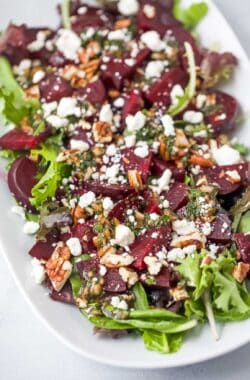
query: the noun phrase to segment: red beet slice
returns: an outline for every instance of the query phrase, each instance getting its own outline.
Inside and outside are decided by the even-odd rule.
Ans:
[[[215,220],[212,224],[212,233],[208,236],[208,240],[213,243],[218,244],[226,244],[230,242],[232,238],[232,231],[231,227],[232,223],[227,214],[225,210],[220,210]]]
[[[160,215],[161,213],[161,209],[160,209],[158,204],[156,200],[153,195],[152,191],[151,190],[147,190],[143,193],[143,197],[146,202],[145,208],[144,211],[146,213],[155,213]]]
[[[88,260],[84,260],[77,263],[76,265],[80,275],[84,280],[88,280],[89,278],[88,273],[91,271],[98,273],[99,261],[99,259],[95,257]]]
[[[236,119],[239,111],[239,106],[235,98],[228,94],[224,93],[220,91],[215,91],[209,94],[215,95],[216,99],[216,106],[220,109],[217,111],[212,111],[207,115],[205,119],[208,124],[211,124],[213,130],[216,134],[220,133],[225,130],[229,131],[234,128]]]
[[[232,193],[239,189],[243,185],[249,183],[250,167],[249,163],[241,163],[243,164],[238,164],[223,166],[218,166],[206,169],[202,172],[207,176],[208,182],[219,185],[219,195],[224,196]],[[226,172],[228,171],[232,171],[236,170],[239,174],[241,178],[241,182],[237,183],[233,183],[229,181]]]
[[[171,28],[171,35],[173,35],[178,44],[180,52],[179,52],[182,63],[185,70],[188,66],[187,59],[185,55],[185,45],[184,47],[185,42],[188,42],[192,47],[194,53],[196,65],[199,66],[202,60],[202,55],[197,45],[196,41],[189,31],[185,30],[182,26],[178,26],[177,27]]]
[[[58,233],[53,232],[53,233],[48,234],[45,241],[39,240],[34,245],[29,252],[29,255],[36,258],[40,260],[49,260],[52,254],[55,249],[55,245],[58,241]]]
[[[145,92],[145,96],[148,101],[153,104],[154,103],[165,105],[167,107],[171,104],[170,94],[172,89],[176,84],[180,84],[184,88],[186,87],[188,80],[188,74],[179,68],[173,68],[166,72],[165,72],[161,78],[150,86],[148,90]]]
[[[121,223],[124,222],[124,221],[126,217],[126,211],[130,209],[137,209],[139,205],[139,201],[138,194],[132,194],[127,197],[123,199],[116,203],[112,210],[109,213],[109,219],[115,218],[119,220]]]
[[[105,70],[103,69],[101,73],[101,78],[106,86],[109,88],[115,88],[120,91],[122,87],[125,80],[125,79],[129,79],[131,77],[135,70],[135,66],[130,66],[126,65],[125,60],[121,59],[120,60],[116,59],[110,59],[109,63],[104,63],[101,67],[105,66]]]
[[[60,292],[56,292],[53,287],[52,285],[47,287],[51,290],[50,291],[49,296],[55,301],[61,302],[63,303],[70,304],[74,305],[75,304],[73,295],[71,285],[68,281],[64,286],[63,288]]]
[[[46,128],[45,131],[38,135],[34,136],[35,135],[30,135],[20,129],[16,128],[15,128],[1,137],[0,138],[0,148],[4,149],[8,149],[13,151],[34,149],[43,141],[49,136],[51,135],[51,128]]]
[[[119,273],[118,269],[109,269],[106,274],[104,278],[104,288],[103,286],[104,291],[111,293],[121,293],[126,291],[127,289],[127,285],[122,279]]]
[[[93,222],[91,221],[83,224],[78,224],[72,228],[71,232],[71,236],[73,237],[77,237],[80,241],[82,246],[83,252],[84,253],[89,253],[96,252],[96,248],[93,242],[93,239],[96,235],[93,230]]]
[[[174,163],[167,161],[165,161],[161,159],[154,156],[152,162],[152,171],[153,175],[157,176],[161,176],[166,169],[167,169],[171,170],[172,174],[172,176],[176,181],[180,182],[184,181],[185,175],[185,169],[183,168],[177,168],[177,167]]]
[[[135,65],[136,67],[140,67],[148,57],[151,54],[151,50],[147,48],[145,48],[141,50],[140,51],[135,58],[136,63]]]
[[[248,234],[242,233],[238,233],[234,235],[234,240],[240,252],[241,258],[244,262],[250,264],[250,235]]]
[[[164,4],[163,2],[149,1],[143,1],[138,14],[137,20],[139,29],[144,30],[142,31],[155,30],[163,36],[167,30],[167,29],[171,27],[180,25],[179,21],[175,19],[169,11],[170,7],[170,3],[169,1]],[[147,4],[154,6],[155,10],[155,16],[151,18],[147,17],[144,11],[144,5]]]
[[[98,181],[86,181],[84,184],[85,188],[89,191],[93,191],[96,195],[100,195],[110,197],[116,199],[121,199],[130,194],[134,193],[135,191],[131,186],[124,184],[115,184],[111,185],[106,183],[102,183]]]
[[[169,268],[167,267],[163,267],[160,272],[155,278],[155,282],[153,285],[153,286],[163,288],[169,289],[171,286],[171,272]]]
[[[93,7],[88,7],[87,12],[83,14],[79,15],[75,15],[75,16],[72,21],[72,30],[78,33],[82,32],[85,28],[90,27],[98,28],[107,27],[111,26],[112,18],[110,13],[106,11]]]
[[[39,84],[40,93],[42,100],[43,98],[46,102],[59,101],[61,98],[66,97],[71,97],[73,94],[73,89],[69,83],[63,78],[55,74],[48,74]]]
[[[164,247],[168,248],[171,240],[171,228],[169,224],[161,227],[154,227],[150,229],[144,233],[138,236],[135,241],[131,246],[131,250],[130,255],[134,256],[135,260],[132,265],[138,270],[142,270],[146,268],[146,264],[144,262],[144,258],[150,253],[154,254]]]
[[[26,207],[31,208],[30,199],[31,195],[31,191],[34,186],[37,182],[36,178],[37,172],[37,164],[29,159],[27,156],[22,156],[16,160],[12,165],[9,171],[8,176],[8,181],[9,189],[19,203]]]
[[[152,157],[152,153],[149,153],[148,157],[143,158],[136,155],[133,148],[128,148],[126,149],[125,149],[121,152],[122,156],[122,163],[123,167],[126,172],[129,170],[137,170],[141,175],[143,182],[145,183],[150,173],[151,167]]]
[[[106,89],[105,88],[102,81],[98,80],[89,84],[85,87],[78,90],[78,95],[83,96],[91,103],[96,106],[97,105],[102,105],[105,101],[107,97]]]
[[[126,95],[125,102],[124,106],[122,110],[122,119],[125,127],[125,121],[128,115],[133,115],[135,114],[143,108],[144,104],[144,102],[140,92],[136,90],[133,90]]]
[[[29,38],[26,25],[22,25],[18,26],[12,24],[8,26],[8,27],[4,34],[1,36],[0,43],[0,55],[6,56],[12,64],[18,64],[24,59],[29,57],[29,52],[26,46],[35,38],[35,34],[30,38]]]
[[[186,205],[188,201],[188,186],[185,184],[176,182],[170,187],[169,191],[164,193],[165,198],[169,201],[169,207],[172,211],[176,211]]]

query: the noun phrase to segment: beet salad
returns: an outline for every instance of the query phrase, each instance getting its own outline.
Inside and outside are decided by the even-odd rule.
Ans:
[[[11,210],[24,219],[23,232],[37,237],[29,253],[31,257],[31,274],[36,282],[49,289],[49,295],[53,300],[75,305],[94,327],[96,333],[115,338],[134,333],[142,338],[147,349],[163,353],[177,352],[187,332],[207,320],[215,339],[219,339],[216,322],[239,321],[250,317],[250,295],[246,287],[250,268],[250,196],[248,148],[231,135],[238,125],[240,108],[235,97],[215,88],[229,78],[239,62],[231,52],[218,52],[201,47],[195,28],[208,11],[204,1],[184,9],[181,0],[135,0],[99,1],[99,7],[89,6],[79,0],[63,2],[58,8],[61,20],[54,29],[10,24],[0,38],[0,109],[2,124],[0,142],[0,154],[7,159],[8,186],[17,203]]]

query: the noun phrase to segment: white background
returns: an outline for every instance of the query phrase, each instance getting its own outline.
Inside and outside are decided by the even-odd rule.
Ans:
[[[117,379],[122,380],[126,379],[133,380],[152,380],[173,380],[209,379],[214,380],[234,380],[242,378],[249,378],[250,364],[250,345],[224,357],[199,365],[177,369],[153,371],[135,371],[116,369],[98,364],[84,359],[71,351],[56,340],[32,313],[13,282],[5,262],[0,256],[0,380],[69,380],[76,380],[80,379],[89,380],[113,380]],[[249,0],[214,0],[223,12],[239,37],[250,57],[250,38],[249,13],[250,7]],[[7,6],[13,1],[0,0],[0,11],[7,15],[11,16]],[[219,38],[215,30],[215,38]]]

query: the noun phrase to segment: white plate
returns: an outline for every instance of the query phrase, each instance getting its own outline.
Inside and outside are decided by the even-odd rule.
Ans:
[[[76,308],[66,305],[51,301],[43,288],[36,285],[30,277],[30,257],[26,254],[32,243],[32,239],[24,237],[22,230],[22,222],[10,212],[10,206],[14,203],[2,175],[0,179],[1,209],[0,226],[0,248],[8,263],[13,276],[24,296],[32,308],[53,334],[57,336],[61,342],[76,352],[84,356],[106,364],[130,368],[165,368],[174,367],[197,363],[209,359],[214,358],[231,351],[249,342],[250,338],[250,320],[238,323],[232,323],[220,326],[222,339],[218,342],[214,341],[207,326],[196,329],[186,338],[182,348],[178,353],[171,355],[162,355],[147,351],[144,347],[141,339],[134,337],[125,338],[113,341],[93,335],[92,326],[81,315]],[[245,112],[249,112],[250,96],[249,92],[250,80],[250,63],[234,33],[221,14],[211,1],[207,0],[210,10],[208,15],[200,26],[198,31],[204,45],[210,46],[216,42],[220,42],[222,49],[232,51],[239,59],[239,65],[235,79],[228,84],[226,89],[237,97]],[[1,0],[1,6],[0,23],[1,27],[6,26],[6,22],[11,19],[18,22],[26,22],[32,25],[47,24],[53,25],[53,21],[58,23],[54,9],[57,0],[29,1],[17,1]],[[243,141],[248,141],[249,134],[246,124],[239,132],[239,138]],[[0,163],[2,173],[3,163]]]

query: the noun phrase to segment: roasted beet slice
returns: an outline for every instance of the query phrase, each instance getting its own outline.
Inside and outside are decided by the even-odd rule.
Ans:
[[[169,161],[165,161],[159,158],[154,156],[152,162],[152,171],[153,175],[157,176],[161,176],[166,169],[167,169],[171,170],[172,174],[172,176],[175,180],[180,182],[184,181],[185,175],[185,169],[183,168],[178,168],[174,163]]]
[[[0,138],[0,148],[4,149],[8,149],[13,151],[34,149],[51,134],[51,128],[46,128],[46,130],[40,134],[35,136],[33,135],[28,134],[20,129],[16,128],[7,133],[1,137]]]
[[[167,267],[163,267],[160,272],[155,278],[155,281],[154,286],[162,288],[165,288],[169,289],[171,285],[171,279],[172,275],[171,270]]]
[[[246,263],[250,264],[250,235],[245,233],[238,233],[234,235],[234,241],[235,241],[240,253],[241,257],[242,260]]]
[[[21,60],[26,59],[24,58],[29,58],[29,52],[26,46],[29,44],[30,40],[28,37],[26,25],[22,25],[18,26],[11,24],[3,34],[0,40],[0,55],[6,56],[12,64],[19,64]]]
[[[205,119],[208,124],[211,124],[213,130],[215,134],[218,134],[225,130],[228,131],[234,128],[236,119],[239,111],[239,106],[235,98],[228,94],[224,93],[220,91],[213,91],[208,94],[215,97],[215,108],[213,111],[212,107],[210,112],[207,112]]]
[[[54,67],[59,68],[63,67],[67,64],[69,64],[73,63],[73,61],[67,60],[60,51],[56,51],[52,53],[48,59],[48,64]]]
[[[108,270],[104,278],[104,288],[103,286],[104,291],[111,293],[118,293],[125,292],[127,289],[127,285],[123,280],[120,275],[118,269],[108,269]]]
[[[22,156],[14,161],[9,171],[8,176],[8,185],[10,190],[13,194],[17,201],[27,208],[31,208],[30,199],[31,195],[31,191],[34,186],[37,182],[36,178],[37,172],[37,164],[26,156]]]
[[[159,207],[159,205],[153,194],[151,190],[146,190],[142,195],[145,201],[145,207],[144,212],[147,213],[155,213],[160,215],[161,214],[161,210]]]
[[[143,98],[142,97],[140,91],[136,90],[133,90],[126,94],[124,108],[123,106],[122,113],[122,120],[125,127],[125,121],[128,115],[133,115],[135,114],[143,108],[144,104]]]
[[[140,67],[148,57],[151,53],[151,50],[147,48],[143,48],[145,49],[140,50],[138,54],[137,54],[135,58],[136,64],[135,62],[135,67]]]
[[[105,63],[101,66],[106,68],[102,70],[101,74],[101,78],[106,86],[109,88],[114,88],[118,90],[121,90],[123,84],[125,80],[125,79],[129,79],[131,77],[135,70],[135,66],[130,66],[126,64],[124,59],[113,59],[113,58],[107,63]]]
[[[219,195],[224,196],[233,193],[237,190],[243,185],[248,184],[250,176],[250,167],[249,163],[242,163],[238,164],[223,166],[218,166],[206,169],[205,168],[203,172],[207,178],[209,183],[217,184],[219,188]],[[237,171],[241,178],[241,181],[237,183],[233,183],[229,176],[226,173],[231,171]]]
[[[121,199],[130,194],[134,193],[135,191],[131,186],[124,184],[112,184],[104,183],[97,181],[86,181],[84,184],[85,188],[89,191],[93,191],[96,195],[100,195],[110,197],[116,199]]]
[[[91,147],[94,145],[94,141],[93,141],[91,132],[83,129],[81,127],[77,127],[74,131],[70,137],[70,140],[79,140],[85,142]]]
[[[171,27],[180,25],[179,21],[175,19],[169,11],[170,7],[169,8],[170,3],[168,0],[165,4],[162,2],[149,0],[145,1],[143,0],[138,15],[137,20],[139,29],[144,30],[142,31],[154,30],[163,36],[167,30]],[[147,17],[147,16],[144,10],[144,5],[150,5],[154,6],[155,14],[153,17]]]
[[[105,101],[107,97],[107,95],[106,90],[102,81],[101,80],[97,80],[97,81],[90,83],[86,86],[78,90],[78,95],[83,96],[92,104],[96,106],[97,105],[102,105]]]
[[[78,224],[72,228],[71,232],[71,236],[73,237],[77,237],[81,242],[82,248],[84,253],[91,253],[96,251],[96,248],[93,242],[93,238],[95,237],[95,234],[93,230],[93,225],[92,221],[90,221],[83,224]]]
[[[80,275],[84,280],[88,280],[89,279],[89,275],[88,275],[90,271],[95,273],[98,274],[99,260],[98,258],[92,258],[88,260],[83,260],[77,263],[76,265]]]
[[[198,65],[200,65],[202,59],[202,55],[197,45],[196,41],[189,31],[185,30],[182,26],[178,26],[170,29],[172,30],[168,32],[174,37],[178,44],[180,57],[184,68],[186,69],[188,65],[187,63],[187,59],[185,55],[185,45],[184,47],[185,42],[188,42],[192,47],[194,53],[195,61],[198,67]]]
[[[144,258],[150,253],[154,254],[164,247],[168,248],[171,240],[171,228],[169,224],[161,227],[154,227],[150,229],[144,233],[138,236],[135,241],[131,246],[131,250],[130,255],[134,256],[135,260],[132,265],[138,270],[142,270],[146,268],[146,264],[144,262]]]
[[[56,232],[52,232],[46,236],[46,240],[38,240],[29,252],[29,255],[36,258],[40,260],[48,260],[51,256],[53,252],[55,249],[55,245],[58,241],[59,240],[58,233]]]
[[[169,201],[169,207],[172,211],[176,211],[186,205],[188,201],[188,187],[185,183],[181,183],[177,182],[170,187],[168,191],[164,193],[165,198]]]
[[[156,103],[161,104],[167,107],[170,105],[171,101],[170,94],[172,89],[176,84],[180,84],[184,89],[188,81],[188,76],[186,72],[179,68],[173,68],[168,71],[164,73],[162,77],[150,86],[148,90],[145,92],[145,96],[148,101],[152,104]]]
[[[73,94],[73,89],[69,83],[63,78],[55,74],[48,74],[39,84],[40,94],[41,98],[45,100],[46,102],[59,101],[61,98],[66,97],[71,97]]]
[[[208,237],[208,241],[209,241],[216,244],[226,244],[230,242],[232,238],[232,229],[231,227],[232,223],[226,211],[222,210],[220,210],[215,220],[212,224],[212,232]]]
[[[73,17],[72,22],[72,30],[78,33],[82,32],[85,28],[89,27],[98,28],[107,27],[111,26],[111,23],[113,19],[112,15],[110,13],[99,8],[91,7],[87,7],[87,11],[83,14],[77,14]]]
[[[139,201],[138,194],[136,193],[134,194],[132,194],[116,203],[112,210],[109,213],[109,219],[115,218],[119,220],[121,223],[124,222],[125,219],[127,215],[126,216],[126,211],[130,209],[130,210],[137,209],[139,205]]]
[[[66,282],[66,283],[63,288],[60,292],[55,291],[52,285],[48,279],[46,285],[50,290],[49,296],[55,301],[56,301],[68,304],[75,304],[74,301],[72,290],[71,286],[69,282]]]
[[[135,150],[132,148],[129,148],[125,149],[121,152],[122,156],[122,163],[123,167],[126,172],[129,170],[137,170],[141,175],[143,182],[145,183],[150,173],[151,167],[152,157],[153,157],[152,153],[149,153],[147,157],[143,158],[138,156],[135,154]]]

